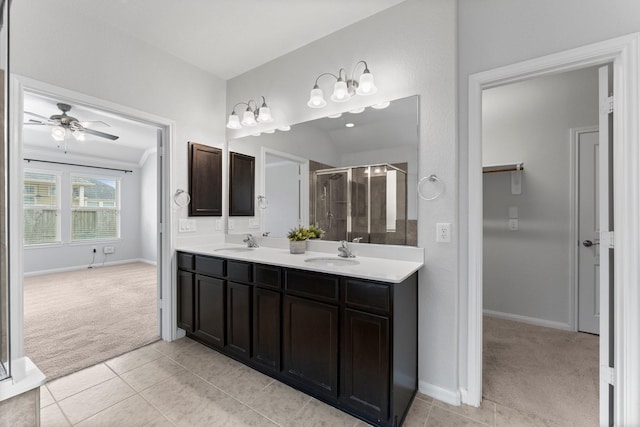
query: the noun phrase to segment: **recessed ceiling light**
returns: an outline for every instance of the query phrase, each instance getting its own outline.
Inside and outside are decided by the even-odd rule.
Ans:
[[[333,118],[338,118],[342,116],[342,113],[338,113],[336,114],[329,115],[326,117]]]
[[[358,114],[364,111],[366,109],[363,107],[355,109],[348,111],[353,114]]]
[[[355,126],[355,124],[353,123],[347,123],[344,125],[348,128],[351,128]]]
[[[386,108],[390,105],[390,101],[386,101],[388,102],[385,102],[373,105],[371,107],[375,109],[382,109]]]
[[[291,126],[287,125],[283,125],[278,128],[278,130],[283,131],[289,131],[291,128]]]

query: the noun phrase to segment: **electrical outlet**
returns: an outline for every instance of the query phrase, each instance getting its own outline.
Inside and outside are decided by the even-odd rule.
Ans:
[[[514,218],[510,219],[509,218],[508,225],[509,230],[513,231],[517,231],[519,228],[519,223],[518,219],[512,219]]]
[[[451,241],[450,231],[451,225],[450,223],[437,223],[436,226],[436,242],[443,243],[447,243]]]
[[[260,228],[260,224],[259,219],[250,219],[249,222],[249,226],[248,228],[252,229],[256,229]]]
[[[115,250],[114,246],[104,246],[103,249],[103,253],[106,254],[111,254],[115,252]]]

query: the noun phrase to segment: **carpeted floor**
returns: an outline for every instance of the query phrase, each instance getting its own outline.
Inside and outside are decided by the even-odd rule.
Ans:
[[[578,426],[582,427],[598,425],[598,385],[599,351],[598,336],[543,327],[485,316],[483,331],[483,398],[529,413],[537,415],[545,419],[554,420],[564,426]]]
[[[50,380],[106,360],[158,340],[156,267],[145,263],[126,264],[24,278],[24,340],[25,352]]]

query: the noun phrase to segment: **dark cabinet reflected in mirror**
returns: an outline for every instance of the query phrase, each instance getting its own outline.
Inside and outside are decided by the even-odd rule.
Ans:
[[[325,231],[324,240],[345,240],[369,243],[417,246],[417,200],[419,127],[418,96],[411,96],[357,110],[349,111],[294,125],[289,132],[262,133],[257,136],[248,136],[228,141],[230,150],[258,158],[256,184],[264,201],[260,206],[260,215],[255,217],[252,228],[256,229],[272,237],[285,237],[288,230],[297,225],[317,225]],[[242,229],[236,221],[232,233],[256,232],[257,230]]]
[[[189,141],[189,192],[191,196],[191,201],[189,207],[189,216],[222,216],[222,151],[223,150]]]
[[[253,216],[255,204],[255,158],[250,156],[234,152],[230,152],[229,173],[229,216]]]

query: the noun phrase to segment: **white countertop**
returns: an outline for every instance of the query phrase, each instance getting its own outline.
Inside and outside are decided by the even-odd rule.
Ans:
[[[219,250],[223,248],[245,248],[246,245],[220,242],[203,245],[180,245],[175,250],[198,254],[251,262],[333,274],[364,279],[396,283],[400,283],[423,266],[424,262],[409,261],[374,257],[358,256],[348,259],[359,262],[355,265],[318,265],[304,261],[310,258],[336,259],[338,264],[342,258],[335,253],[307,251],[303,254],[291,254],[288,249],[262,246],[248,251],[242,251],[238,252]],[[393,251],[393,247],[389,245],[389,251]]]

